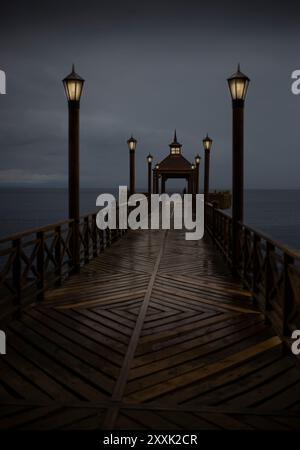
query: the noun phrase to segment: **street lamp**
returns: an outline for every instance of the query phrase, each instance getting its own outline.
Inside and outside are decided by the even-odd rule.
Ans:
[[[84,82],[84,79],[79,76],[75,71],[75,68],[73,63],[72,67],[72,71],[68,76],[63,79],[63,83],[68,101],[71,102],[80,102],[81,95]]]
[[[196,190],[195,188],[196,194],[199,193],[199,170],[200,166],[201,158],[198,153],[195,157],[195,163],[197,171],[196,176]]]
[[[129,150],[135,151],[137,143],[137,140],[135,139],[131,136],[127,141],[128,146]]]
[[[150,153],[147,157],[148,167],[148,193],[149,199],[150,199],[152,187],[151,184],[152,184],[151,181],[152,165],[153,157]]]
[[[79,167],[79,118],[80,102],[84,81],[75,71],[74,64],[72,67],[72,71],[67,77],[63,79],[63,84],[68,102],[69,112],[69,218],[74,220],[73,236],[71,242],[71,246],[73,258],[74,270],[79,272],[80,266],[79,239]]]
[[[205,162],[204,183],[204,199],[206,203],[208,201],[209,187],[210,163],[210,152],[212,145],[212,140],[207,134],[205,138],[203,140],[203,145],[205,153]]]
[[[232,244],[232,263],[233,273],[237,272],[239,249],[238,223],[243,221],[243,208],[244,172],[244,104],[250,79],[240,71],[240,65],[238,65],[237,72],[227,79],[232,101],[233,115],[232,160]]]
[[[135,192],[135,153],[137,142],[138,141],[132,137],[134,136],[131,136],[127,141],[129,151],[130,163],[130,195],[134,194]]]
[[[159,168],[159,164],[156,164],[154,169],[153,172],[153,192],[154,194],[158,194],[159,192],[159,176],[158,172]]]
[[[189,179],[189,185],[188,189],[189,193],[193,194],[195,193],[195,163],[194,165],[192,162],[191,167],[192,172]],[[194,195],[193,196],[193,205],[194,203]]]
[[[196,165],[198,164],[199,165],[201,161],[201,158],[198,153],[195,157],[195,161]]]
[[[250,80],[247,76],[240,71],[240,65],[238,65],[238,67],[237,72],[232,75],[232,76],[227,79],[231,96],[233,101],[240,103],[244,102],[247,92],[248,87]]]

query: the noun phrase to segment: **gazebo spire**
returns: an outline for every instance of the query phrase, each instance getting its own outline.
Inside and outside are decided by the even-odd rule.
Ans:
[[[175,128],[174,134],[174,138],[173,142],[176,143],[177,143],[177,137],[176,130]]]

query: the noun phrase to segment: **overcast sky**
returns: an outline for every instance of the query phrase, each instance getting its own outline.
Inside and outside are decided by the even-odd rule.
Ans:
[[[248,188],[300,188],[300,97],[291,94],[291,71],[300,68],[300,2],[206,1],[141,1],[55,1],[47,2],[27,0],[1,3],[0,34],[0,68],[7,72],[7,95],[0,95],[0,184],[14,184],[63,186],[67,181],[67,106],[61,79],[69,73],[74,61],[77,73],[86,79],[81,104],[81,186],[108,187],[128,183],[128,153],[126,141],[132,132],[138,141],[136,153],[138,187],[146,186],[146,155],[151,152],[157,162],[167,155],[175,127],[185,157],[192,160],[198,151],[203,157],[202,140],[207,131],[214,140],[211,156],[211,188],[231,188],[231,104],[226,80],[235,70],[238,62],[251,81],[246,102],[245,121],[245,183]]]

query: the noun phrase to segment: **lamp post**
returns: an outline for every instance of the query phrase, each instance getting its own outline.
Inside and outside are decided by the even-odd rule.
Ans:
[[[210,152],[212,144],[212,140],[207,134],[205,138],[203,140],[203,145],[205,153],[205,163],[204,184],[204,199],[206,203],[208,201],[209,187],[210,163]]]
[[[237,72],[227,79],[232,101],[233,114],[232,159],[232,268],[234,273],[237,273],[238,266],[239,242],[238,223],[243,221],[243,200],[244,178],[244,103],[250,79],[240,71],[240,66],[238,65]]]
[[[130,188],[129,190],[131,195],[135,193],[135,151],[137,143],[137,140],[135,139],[131,136],[127,141],[128,146],[129,150],[130,160]]]
[[[190,178],[189,189],[188,189],[191,194],[193,195],[195,192],[195,164],[191,164],[191,168],[192,172]],[[194,203],[194,199],[193,197],[193,201]]]
[[[153,156],[149,153],[148,157],[147,155],[148,169],[148,194],[150,200],[150,198],[152,189],[151,176],[152,170],[152,166]]]
[[[197,171],[196,174],[196,182],[195,193],[198,194],[199,192],[199,170],[200,166],[201,158],[198,153],[195,157],[195,163]]]
[[[156,164],[153,174],[154,174],[153,183],[153,190],[155,194],[159,194],[159,173],[158,175],[159,166],[160,165]]]
[[[78,272],[80,268],[79,223],[79,217],[80,213],[79,208],[79,122],[80,100],[84,81],[75,71],[74,64],[72,67],[72,71],[67,77],[63,79],[63,83],[68,102],[69,112],[69,193],[69,218],[74,220],[73,236],[70,242],[72,251],[74,271]]]

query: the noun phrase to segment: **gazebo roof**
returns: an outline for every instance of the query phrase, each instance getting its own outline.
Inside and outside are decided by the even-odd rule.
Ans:
[[[169,171],[176,172],[181,171],[192,170],[191,167],[191,163],[184,157],[180,154],[176,155],[169,155],[161,161],[158,165],[159,167],[158,171]]]

